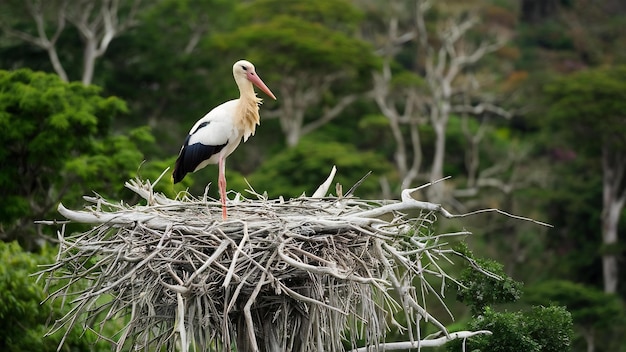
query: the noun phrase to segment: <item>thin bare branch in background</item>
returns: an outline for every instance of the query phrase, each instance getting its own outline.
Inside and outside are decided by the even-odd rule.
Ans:
[[[24,6],[36,25],[36,35],[14,29],[6,25],[2,25],[2,29],[11,35],[46,50],[53,68],[62,80],[66,81],[70,80],[57,51],[57,43],[66,26],[67,22],[71,23],[79,32],[84,43],[83,54],[83,68],[81,76],[82,83],[86,85],[92,84],[96,60],[104,55],[113,39],[132,26],[136,24],[136,19],[142,0],[132,0],[128,9],[123,15],[120,6],[120,0],[45,0],[26,0]],[[52,26],[54,30],[51,35],[47,29]],[[56,20],[51,20],[52,16]]]
[[[55,71],[63,81],[69,81],[68,76],[59,58],[56,48],[57,41],[65,29],[66,19],[66,11],[69,0],[59,1],[56,10],[56,27],[51,35],[47,31],[47,27],[45,16],[45,10],[42,4],[42,0],[25,0],[25,6],[36,25],[37,36],[22,31],[16,30],[4,24],[0,25],[8,34],[46,50],[52,66]]]
[[[67,19],[78,29],[84,44],[82,82],[86,85],[92,82],[97,59],[104,55],[113,39],[122,32],[135,24],[137,13],[142,0],[133,0],[129,10],[124,18],[120,12],[120,0],[102,0],[98,1],[88,0],[79,0],[74,2],[68,8]],[[99,7],[96,6],[99,2]]]

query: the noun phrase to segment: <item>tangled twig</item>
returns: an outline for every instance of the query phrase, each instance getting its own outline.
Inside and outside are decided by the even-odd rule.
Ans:
[[[432,293],[445,307],[442,298],[445,282],[456,281],[442,269],[441,261],[450,261],[449,255],[462,255],[448,247],[448,237],[469,235],[466,231],[436,235],[432,229],[438,215],[454,217],[439,206],[415,200],[409,196],[415,190],[406,190],[400,202],[366,201],[351,197],[325,197],[330,181],[309,198],[269,200],[252,192],[257,199],[248,199],[239,195],[229,203],[229,220],[221,221],[220,202],[209,198],[195,199],[185,194],[176,200],[154,192],[149,182],[132,180],[125,185],[146,200],[146,204],[133,206],[111,202],[99,197],[85,198],[94,204],[83,211],[73,211],[59,205],[58,211],[73,222],[93,224],[93,228],[83,233],[58,233],[60,248],[56,262],[43,271],[51,299],[72,302],[73,308],[55,323],[50,333],[80,325],[103,335],[103,326],[110,321],[123,318],[127,324],[117,336],[101,336],[115,343],[117,351],[130,349],[171,350],[230,351],[235,344],[238,351],[343,351],[347,347],[374,350],[383,344],[390,328],[407,329],[410,340],[400,346],[430,346],[481,332],[449,333],[441,322],[429,313],[425,296]],[[436,339],[419,337],[423,322],[434,324],[443,336]],[[431,286],[435,280],[442,283],[441,292]],[[404,315],[402,324],[394,318],[399,311]],[[395,345],[389,344],[385,350],[393,350]]]

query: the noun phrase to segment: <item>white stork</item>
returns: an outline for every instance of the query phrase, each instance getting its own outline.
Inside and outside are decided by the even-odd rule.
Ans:
[[[195,123],[185,140],[175,164],[175,168],[172,175],[174,183],[180,182],[187,173],[196,171],[203,168],[209,164],[218,164],[219,174],[218,183],[222,208],[222,218],[227,219],[226,197],[225,159],[233,152],[243,139],[245,141],[255,133],[256,125],[260,124],[259,107],[262,100],[255,95],[253,84],[269,96],[275,100],[277,99],[256,73],[254,65],[246,60],[239,60],[233,66],[233,75],[240,92],[240,98],[226,102],[216,107]]]

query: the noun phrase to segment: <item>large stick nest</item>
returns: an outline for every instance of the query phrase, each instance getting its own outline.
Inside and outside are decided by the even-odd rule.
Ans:
[[[73,309],[53,326],[52,332],[78,325],[98,333],[115,344],[118,351],[132,349],[167,350],[230,351],[236,346],[238,351],[340,351],[360,345],[379,346],[389,329],[406,330],[413,344],[430,339],[419,335],[421,322],[427,321],[435,325],[446,339],[452,338],[440,322],[427,312],[424,298],[429,292],[439,299],[441,292],[431,286],[430,275],[443,286],[449,278],[439,263],[458,253],[447,247],[444,239],[469,233],[435,234],[432,229],[437,214],[453,217],[438,205],[417,201],[410,196],[414,190],[405,190],[401,201],[390,202],[366,201],[351,197],[316,197],[302,197],[290,200],[271,200],[252,192],[254,200],[237,195],[228,205],[228,220],[222,222],[219,202],[210,198],[196,199],[186,195],[176,200],[154,193],[150,183],[134,180],[125,185],[146,200],[145,204],[130,205],[113,203],[99,197],[85,198],[94,203],[81,212],[59,207],[60,213],[74,222],[93,224],[93,228],[83,233],[66,234],[59,231],[60,248],[56,263],[45,270],[50,298],[74,302]],[[104,336],[102,328],[110,321],[124,319],[125,327],[116,336]],[[329,179],[321,191],[326,195]],[[398,311],[403,318],[396,321]]]

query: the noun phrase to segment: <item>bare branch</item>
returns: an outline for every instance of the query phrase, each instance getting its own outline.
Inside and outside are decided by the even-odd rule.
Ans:
[[[384,350],[385,351],[406,350],[424,347],[435,347],[442,346],[448,342],[458,339],[465,339],[479,335],[491,335],[492,333],[486,330],[480,330],[476,331],[460,331],[448,334],[450,335],[437,338],[420,340],[421,341],[408,341],[402,342],[382,343],[375,346],[368,346],[352,350],[352,352],[364,352]]]
[[[3,30],[7,32],[8,34],[27,42],[42,48],[44,49],[48,46],[46,41],[41,39],[42,38],[35,37],[25,32],[13,30],[13,29],[7,27],[3,27]]]
[[[455,20],[447,20],[447,27],[439,32],[439,36],[445,46],[452,48],[462,37],[466,35],[468,31],[472,28],[479,22],[478,17],[474,15],[471,15],[459,22]],[[455,56],[455,51],[450,52],[451,56]]]
[[[187,43],[183,51],[186,55],[190,55],[195,49],[199,43],[202,37],[208,30],[208,25],[202,24],[197,25],[191,29],[191,34]],[[207,20],[205,20],[200,22],[204,22]]]
[[[470,65],[475,63],[481,59],[486,55],[495,51],[501,48],[506,43],[502,40],[494,42],[482,42],[477,49],[468,55],[461,55],[453,59],[457,65],[461,66],[465,66]]]
[[[83,54],[84,58],[82,80],[84,84],[90,84],[93,78],[95,63],[98,58],[104,55],[111,42],[123,31],[136,23],[136,17],[142,0],[133,0],[128,14],[124,20],[120,20],[119,0],[76,0],[71,2],[67,0],[47,2],[40,0],[25,0],[25,6],[34,21],[36,30],[37,36],[25,32],[14,30],[3,24],[0,25],[8,34],[37,46],[47,51],[51,63],[56,73],[65,81],[69,79],[58,56],[56,48],[57,43],[65,29],[66,21],[70,22],[79,32],[84,42]],[[46,29],[46,9],[45,4],[56,10],[56,28],[50,36]],[[96,3],[100,4],[99,9],[95,9]]]
[[[27,10],[35,22],[38,37],[33,36],[25,32],[15,30],[4,25],[1,26],[8,34],[39,47],[47,51],[51,63],[55,71],[63,81],[68,81],[68,77],[61,63],[56,50],[56,43],[65,27],[65,13],[68,2],[68,0],[62,2],[57,11],[57,26],[53,35],[49,39],[46,29],[46,25],[44,17],[44,11],[42,7],[42,2],[38,0],[33,4],[33,0],[27,0],[26,3]]]
[[[96,60],[105,54],[112,41],[123,31],[135,24],[135,20],[141,1],[139,0],[133,0],[129,13],[123,20],[120,20],[119,0],[101,0],[99,8],[95,9],[96,1],[86,0],[77,1],[68,9],[67,18],[79,31],[84,42],[84,58],[82,80],[83,84],[90,84],[93,79]]]
[[[326,108],[323,113],[321,117],[315,120],[308,124],[303,125],[301,131],[302,135],[308,134],[332,121],[342,113],[344,109],[348,107],[358,99],[359,95],[355,94],[351,94],[341,97],[340,100],[331,108]]]
[[[490,112],[496,115],[509,119],[513,116],[513,113],[504,109],[504,108],[498,106],[487,102],[482,102],[476,105],[462,105],[456,104],[451,107],[451,112],[458,113],[467,113],[475,115],[481,115],[486,112]]]

